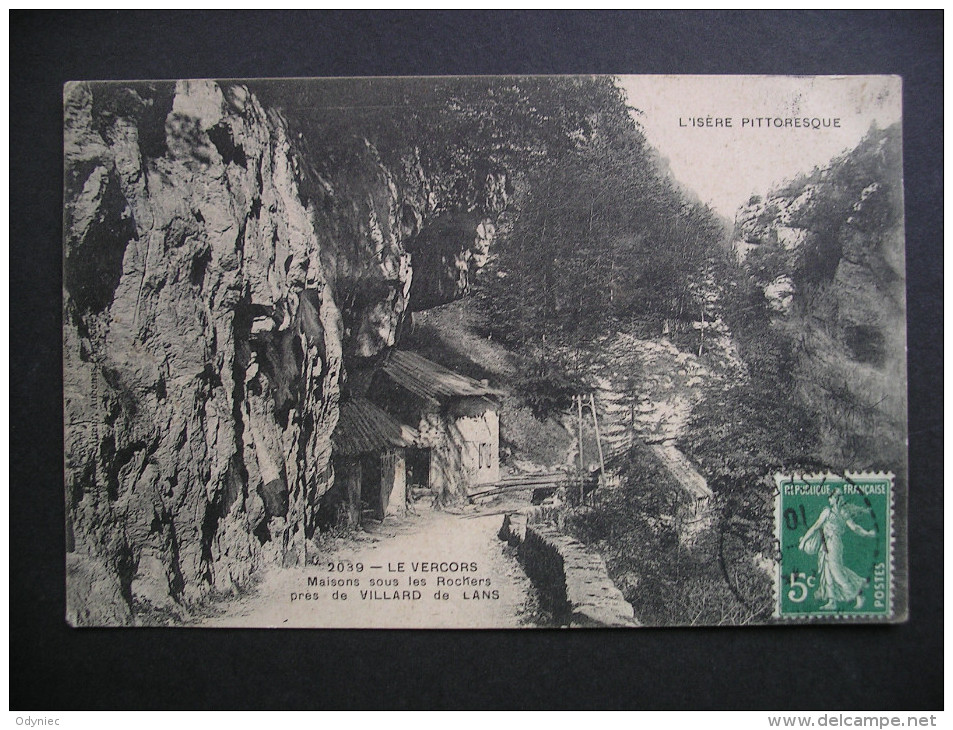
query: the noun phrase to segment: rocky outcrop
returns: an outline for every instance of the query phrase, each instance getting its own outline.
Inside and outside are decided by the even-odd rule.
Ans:
[[[367,367],[377,354],[396,343],[410,312],[425,310],[455,301],[471,292],[475,274],[486,264],[496,233],[496,219],[508,204],[507,177],[504,173],[485,174],[448,189],[438,174],[425,172],[418,146],[407,141],[406,148],[388,149],[387,162],[375,145],[352,129],[350,135],[334,141],[333,148],[308,142],[308,138],[325,133],[305,125],[298,134],[302,139],[301,187],[304,197],[313,202],[312,211],[322,242],[322,260],[331,279],[344,324],[344,354],[350,370]]]
[[[805,402],[811,403],[821,427],[823,457],[829,463],[854,463],[865,467],[904,460],[905,394],[904,234],[900,127],[895,125],[883,130],[873,127],[857,147],[824,167],[769,194],[765,199],[754,198],[738,212],[735,247],[749,273],[761,289],[775,324],[797,341],[798,379]],[[882,444],[897,444],[893,454],[884,454]]]
[[[435,183],[420,172],[390,171],[371,142],[358,139],[319,173],[308,161],[306,146],[279,112],[265,108],[245,86],[185,81],[149,84],[70,84],[65,88],[64,391],[70,622],[77,624],[114,624],[182,614],[192,605],[242,587],[263,563],[297,564],[315,557],[316,513],[334,478],[329,454],[348,363],[377,355],[396,342],[415,288],[430,306],[463,295],[492,238],[492,210],[426,194]],[[477,181],[490,192],[499,181]]]
[[[315,497],[330,488],[330,435],[334,427],[342,345],[340,320],[320,258],[320,241],[296,188],[293,153],[279,120],[271,117],[243,87],[221,88],[210,82],[180,82],[173,90],[69,85],[65,94],[66,193],[64,357],[67,491],[71,551],[91,566],[86,575],[115,575],[129,605],[174,609],[243,585],[262,560],[302,561]]]

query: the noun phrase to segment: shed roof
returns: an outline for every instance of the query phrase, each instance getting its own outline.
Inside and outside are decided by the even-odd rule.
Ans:
[[[419,397],[432,402],[451,397],[503,396],[503,391],[448,369],[409,351],[393,350],[383,368],[383,372],[395,383]]]
[[[419,435],[416,430],[399,422],[387,413],[366,399],[360,398],[353,398],[341,405],[338,424],[332,436],[335,451],[340,454],[349,456],[378,451],[389,448],[414,446],[418,443]]]
[[[688,458],[672,445],[657,444],[650,446],[662,463],[686,490],[692,498],[696,500],[712,498],[713,494],[704,477],[699,474]]]

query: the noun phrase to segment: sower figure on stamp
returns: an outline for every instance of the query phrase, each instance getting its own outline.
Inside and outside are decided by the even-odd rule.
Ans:
[[[799,540],[799,549],[811,555],[816,554],[818,566],[818,587],[815,593],[816,599],[828,601],[820,608],[824,610],[836,610],[838,602],[855,601],[855,608],[862,608],[864,601],[863,590],[867,581],[845,565],[843,556],[844,548],[843,537],[847,528],[862,537],[875,537],[875,531],[864,529],[852,519],[861,512],[860,508],[845,501],[840,489],[834,489],[829,498],[829,506],[824,509],[816,521]]]

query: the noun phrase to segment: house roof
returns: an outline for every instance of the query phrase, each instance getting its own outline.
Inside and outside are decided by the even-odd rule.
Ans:
[[[426,401],[437,402],[444,398],[457,397],[502,396],[503,391],[448,369],[409,351],[394,350],[390,354],[382,369],[393,382]]]
[[[413,446],[418,443],[419,435],[415,429],[402,424],[368,400],[361,398],[353,398],[341,405],[338,424],[332,436],[335,451],[340,454],[350,456],[383,450],[388,448]]]
[[[675,446],[657,444],[650,446],[662,463],[678,481],[690,495],[695,500],[712,498],[713,494],[704,477],[699,473],[688,459]]]

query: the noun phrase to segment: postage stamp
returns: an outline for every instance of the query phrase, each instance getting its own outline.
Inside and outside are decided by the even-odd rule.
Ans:
[[[843,477],[832,474],[802,475],[776,475],[776,532],[780,550],[776,588],[776,615],[781,618],[842,617],[891,618],[893,602],[892,527],[894,474],[890,473],[846,473]]]

